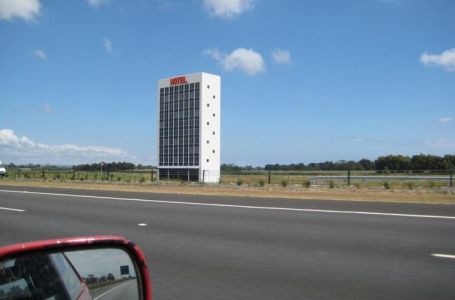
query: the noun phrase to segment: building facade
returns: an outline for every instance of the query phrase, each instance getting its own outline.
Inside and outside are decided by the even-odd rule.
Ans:
[[[206,73],[194,73],[158,80],[158,150],[158,166],[160,179],[176,179],[207,182],[220,182],[220,144],[221,80],[219,76]]]

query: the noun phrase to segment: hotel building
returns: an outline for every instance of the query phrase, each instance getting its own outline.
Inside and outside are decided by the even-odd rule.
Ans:
[[[206,73],[194,73],[158,80],[158,150],[158,166],[160,179],[176,179],[206,182],[220,182],[220,98],[221,80],[219,76]]]

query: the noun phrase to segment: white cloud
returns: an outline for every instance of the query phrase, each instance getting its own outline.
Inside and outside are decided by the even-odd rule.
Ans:
[[[437,120],[439,121],[437,122],[442,123],[448,123],[453,121],[453,118],[449,117],[443,117]]]
[[[420,58],[420,60],[424,65],[429,66],[438,66],[443,68],[448,71],[455,71],[455,48],[450,49],[446,50],[441,54],[433,54],[423,53]]]
[[[441,149],[455,149],[455,142],[445,138],[439,138],[441,139],[427,140],[426,139],[426,143],[429,147]]]
[[[103,42],[104,44],[104,46],[106,50],[108,53],[112,53],[113,49],[112,47],[112,43],[108,38],[104,38]]]
[[[0,0],[0,20],[11,20],[14,18],[21,18],[28,22],[33,21],[36,16],[39,15],[41,8],[41,4],[39,0]]]
[[[31,52],[31,53],[34,57],[38,59],[45,60],[47,59],[47,55],[46,54],[43,50],[38,49]]]
[[[45,103],[42,108],[42,111],[45,112],[50,112],[52,111],[51,106],[47,103]]]
[[[110,3],[110,0],[85,0],[93,7],[97,7]]]
[[[16,162],[51,163],[64,164],[81,163],[90,161],[124,159],[129,157],[126,151],[120,149],[100,146],[81,146],[72,144],[50,145],[35,142],[25,136],[19,137],[10,129],[0,129],[0,153],[5,156],[4,160]]]
[[[287,64],[291,64],[292,61],[291,58],[290,52],[286,50],[276,49],[272,51],[271,56],[274,62],[281,65]]]
[[[228,71],[232,71],[238,69],[243,71],[248,75],[254,75],[265,71],[266,67],[265,63],[260,53],[256,52],[252,49],[238,48],[229,54],[225,54],[216,49],[208,49],[204,51],[204,54],[208,55],[221,64],[224,70]]]
[[[253,0],[204,0],[204,6],[212,15],[224,18],[231,18],[241,14],[246,11],[254,9],[255,1]]]

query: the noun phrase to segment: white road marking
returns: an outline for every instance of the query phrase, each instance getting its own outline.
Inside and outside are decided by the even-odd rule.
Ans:
[[[109,290],[108,290],[105,292],[94,298],[93,300],[96,300],[102,297],[116,289],[127,284],[128,283],[130,282],[128,281],[113,288]]]
[[[182,205],[203,206],[216,207],[237,208],[249,209],[268,210],[287,211],[306,212],[329,213],[340,214],[370,215],[381,216],[389,216],[402,217],[419,218],[442,219],[446,219],[455,220],[455,216],[432,215],[414,214],[391,213],[360,211],[338,210],[307,209],[299,208],[274,207],[262,206],[233,205],[229,204],[221,204],[177,201],[159,200],[154,200],[135,198],[123,198],[117,197],[97,196],[85,195],[69,194],[55,193],[37,192],[6,190],[0,189],[0,192],[15,193],[22,193],[53,196],[68,197],[102,199],[107,199],[121,201],[148,202],[148,203],[169,204]]]
[[[441,254],[435,253],[431,255],[435,257],[444,258],[455,259],[455,255]]]
[[[144,227],[142,226],[147,226],[147,224],[145,223],[138,223],[138,226]]]
[[[25,210],[23,209],[7,208],[8,207],[0,207],[0,210],[17,211],[15,212],[25,212]]]

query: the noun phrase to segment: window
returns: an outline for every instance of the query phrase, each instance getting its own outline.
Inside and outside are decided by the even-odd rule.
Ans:
[[[214,130],[212,134],[215,135],[215,131]]]
[[[211,123],[207,122],[207,126],[208,125]]]
[[[209,160],[209,159],[206,160],[208,164]]]
[[[211,104],[207,103],[207,107],[211,106],[209,105]]]
[[[210,89],[210,85],[207,85],[207,88]]]
[[[213,113],[213,117],[215,117],[215,113]]]
[[[209,144],[209,140],[207,140],[207,144]]]
[[[212,153],[215,153],[215,150],[212,150]]]
[[[213,99],[217,98],[215,97],[217,96],[213,95]]]

